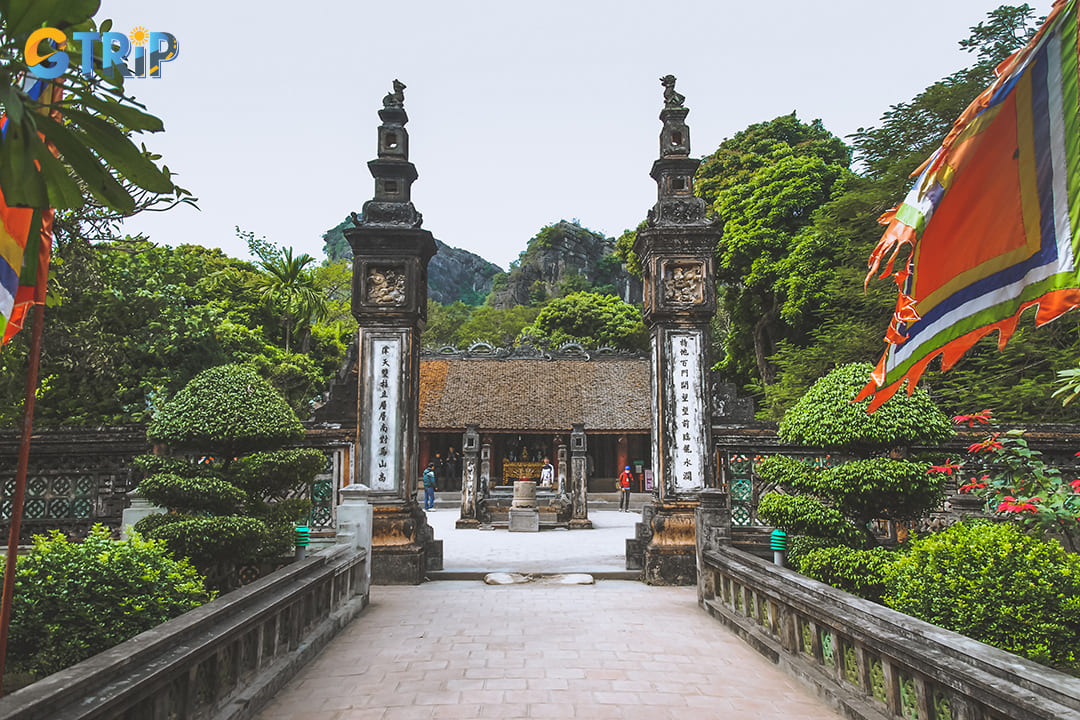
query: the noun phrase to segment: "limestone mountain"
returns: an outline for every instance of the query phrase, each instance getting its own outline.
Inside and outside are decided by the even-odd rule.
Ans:
[[[637,303],[641,301],[641,282],[627,272],[619,258],[614,255],[615,240],[581,226],[577,221],[571,222],[562,220],[543,228],[529,241],[525,250],[511,265],[509,272],[495,276],[493,286],[494,294],[490,302],[497,308],[507,308],[519,305],[539,305],[551,298],[560,297],[582,289],[617,295],[626,302]]]
[[[471,252],[450,246],[436,238],[437,252],[428,265],[428,297],[441,304],[450,304],[456,301],[461,301],[468,305],[478,305],[483,303],[491,289],[493,277],[502,272],[498,266]],[[352,251],[342,231],[353,221],[347,217],[344,221],[323,234],[325,253],[331,261],[352,258]]]

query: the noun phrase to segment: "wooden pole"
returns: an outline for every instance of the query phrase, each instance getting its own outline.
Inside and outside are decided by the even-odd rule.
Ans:
[[[46,276],[39,277],[35,288],[34,305],[29,311],[34,313],[33,318],[25,393],[22,432],[19,450],[9,532],[2,596],[0,600],[0,695],[3,695],[3,679],[14,589],[19,541],[25,494],[34,407],[38,378],[43,331],[44,305],[47,285]]]

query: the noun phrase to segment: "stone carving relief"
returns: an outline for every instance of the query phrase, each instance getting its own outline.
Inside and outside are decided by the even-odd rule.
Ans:
[[[379,305],[403,305],[406,300],[406,279],[404,270],[397,268],[383,268],[371,267],[368,272],[367,301]]]
[[[353,222],[357,225],[388,225],[395,226],[399,225],[417,228],[422,226],[423,219],[422,214],[417,211],[411,202],[381,202],[372,200],[365,203],[363,209],[363,214],[352,213]]]
[[[669,263],[665,265],[663,276],[663,299],[666,304],[699,304],[704,302],[704,268],[702,263]]]

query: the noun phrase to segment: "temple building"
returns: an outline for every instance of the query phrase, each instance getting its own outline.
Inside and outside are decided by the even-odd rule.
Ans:
[[[559,445],[569,447],[572,424],[583,424],[587,438],[588,491],[613,493],[617,476],[627,464],[632,467],[636,481],[634,492],[650,492],[650,384],[648,359],[632,353],[603,350],[592,353],[574,345],[557,352],[543,352],[528,348],[507,350],[480,343],[466,350],[446,349],[421,355],[419,387],[420,467],[435,461],[441,490],[461,490],[460,450],[466,425],[478,424],[482,444],[491,446],[491,485],[508,485],[521,478],[538,479],[545,460],[550,460],[557,476],[569,470],[559,467]],[[357,368],[353,361],[336,381],[329,402],[317,412],[317,421],[350,426],[356,422],[355,407],[338,399],[356,396]]]

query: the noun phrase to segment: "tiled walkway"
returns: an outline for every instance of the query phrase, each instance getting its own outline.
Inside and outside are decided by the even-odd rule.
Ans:
[[[373,587],[371,606],[337,637],[320,656],[285,687],[259,717],[263,720],[346,720],[406,718],[665,718],[737,718],[801,720],[833,720],[839,717],[800,684],[787,677],[698,607],[694,588],[657,588],[630,581],[602,581],[592,586],[564,586],[547,581],[517,586],[488,586],[476,581],[445,581],[413,587]]]

